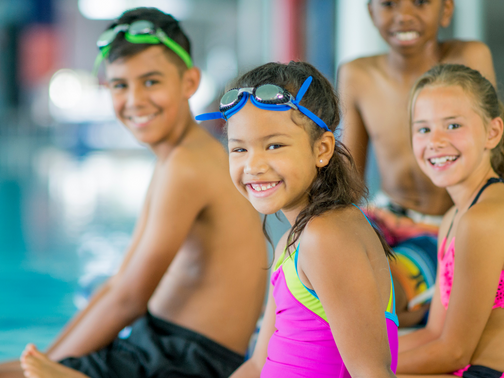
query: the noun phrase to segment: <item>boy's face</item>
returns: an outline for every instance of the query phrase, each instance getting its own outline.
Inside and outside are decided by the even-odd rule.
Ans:
[[[454,7],[453,0],[372,0],[368,3],[368,8],[374,24],[377,28],[384,39],[391,47],[397,50],[406,52],[425,45],[426,43],[437,40],[437,35],[439,26],[446,27],[449,25]]]
[[[123,59],[119,59],[106,65],[106,74],[116,116],[133,134],[136,139],[146,144],[153,145],[168,137],[176,124],[183,121],[189,112],[188,99],[196,91],[198,83],[192,80],[192,71],[188,70],[181,73],[175,64],[167,58],[164,47],[155,45],[133,56]]]

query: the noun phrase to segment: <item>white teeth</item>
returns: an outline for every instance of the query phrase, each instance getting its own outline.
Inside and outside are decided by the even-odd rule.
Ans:
[[[415,39],[419,37],[419,33],[415,31],[409,31],[407,32],[396,32],[395,35],[400,41],[410,41]]]
[[[457,156],[442,156],[444,157],[431,158],[427,160],[429,160],[431,164],[436,165],[442,165],[449,161],[453,161],[457,159]]]
[[[131,119],[134,123],[140,124],[145,123],[149,121],[155,117],[155,114],[151,114],[151,115],[142,116],[140,117],[132,116]]]
[[[265,185],[263,184],[251,184],[252,188],[256,191],[262,191],[270,189],[276,186],[279,183],[269,183]]]

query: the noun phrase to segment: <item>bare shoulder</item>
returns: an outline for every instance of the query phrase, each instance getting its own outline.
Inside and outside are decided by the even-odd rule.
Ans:
[[[445,52],[443,62],[448,63],[462,64],[479,71],[484,76],[495,85],[495,74],[492,59],[491,51],[485,43],[478,41],[471,41],[451,40],[443,43],[442,46]]]
[[[163,186],[167,185],[174,186],[190,193],[193,192],[199,196],[210,193],[218,185],[211,185],[213,182],[221,180],[228,181],[228,164],[227,155],[222,145],[206,131],[197,126],[186,138],[183,143],[175,147],[166,160],[158,162],[158,169],[154,172],[157,176],[155,180]]]
[[[446,53],[447,58],[458,58],[467,57],[475,53],[490,54],[490,50],[488,46],[484,43],[480,41],[449,40],[441,44]]]
[[[360,250],[365,251],[366,240],[370,237],[370,233],[374,233],[367,221],[358,208],[354,206],[346,206],[348,207],[328,211],[319,216],[314,217],[307,225],[303,233],[301,243],[308,246],[307,250],[318,255],[330,254],[333,258],[336,251],[349,250],[356,251]],[[345,255],[338,252],[337,255]]]
[[[504,245],[504,234],[502,231],[504,228],[504,185],[493,185],[487,188],[479,201],[466,212],[460,220],[456,235],[457,239],[462,239],[462,245],[470,243],[479,245],[478,250],[494,250],[498,252],[504,260],[504,250],[501,245]]]
[[[354,60],[341,64],[338,70],[338,82],[342,81],[344,82],[348,81],[355,82],[361,82],[369,80],[371,73],[379,68],[379,61],[382,56],[377,54],[377,56],[373,56],[358,58]]]

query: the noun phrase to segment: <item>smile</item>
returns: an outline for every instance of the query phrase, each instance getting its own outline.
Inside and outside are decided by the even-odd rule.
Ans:
[[[246,186],[250,194],[254,196],[255,197],[264,197],[268,196],[274,192],[278,189],[279,185],[282,181],[276,181],[278,182],[274,182],[252,183],[247,183]]]
[[[278,185],[280,183],[278,182],[273,182],[275,183],[259,184],[247,184],[251,186],[254,191],[265,191],[274,187]]]
[[[416,39],[419,37],[419,33],[415,31],[407,31],[403,32],[396,32],[392,34],[400,41],[411,41]]]
[[[443,157],[439,157],[429,158],[428,160],[432,166],[434,166],[441,167],[458,159],[458,156],[441,156]]]
[[[129,120],[138,125],[146,124],[157,116],[157,113],[153,113],[153,114],[141,116],[133,116],[127,117]]]

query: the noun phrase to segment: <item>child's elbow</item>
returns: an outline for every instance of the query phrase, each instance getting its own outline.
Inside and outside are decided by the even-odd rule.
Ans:
[[[135,319],[145,314],[147,310],[148,298],[147,299],[143,296],[133,291],[121,290],[117,293],[115,300],[117,307],[119,310],[126,318]]]
[[[449,354],[447,361],[452,361],[451,367],[450,365],[450,370],[456,371],[467,367],[470,363],[473,352],[473,350],[469,350],[465,344],[466,343],[458,343],[458,346],[454,343],[451,347],[445,348]]]

